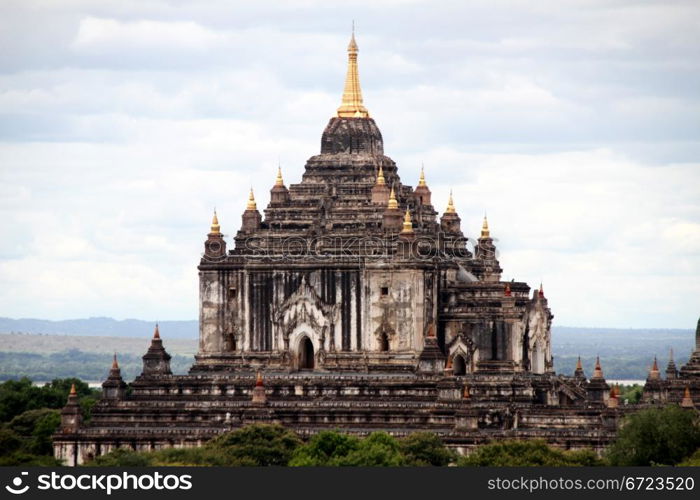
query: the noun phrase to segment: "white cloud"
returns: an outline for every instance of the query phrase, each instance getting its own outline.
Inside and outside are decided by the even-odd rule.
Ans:
[[[71,46],[77,50],[84,50],[92,52],[108,49],[118,48],[122,50],[137,48],[142,50],[157,49],[165,49],[174,50],[191,49],[199,51],[210,49],[226,42],[226,35],[213,31],[193,22],[170,22],[147,20],[141,20],[130,22],[123,22],[113,19],[105,19],[93,17],[87,17],[81,20],[77,34]]]
[[[249,185],[254,187],[259,205],[264,206],[280,158],[287,183],[299,181],[306,158],[318,152],[321,131],[338,104],[343,82],[349,18],[357,18],[364,100],[384,133],[386,153],[398,162],[404,183],[415,184],[422,161],[439,211],[443,211],[449,187],[453,187],[464,230],[474,235],[486,210],[499,243],[506,275],[535,285],[543,278],[558,324],[687,327],[695,323],[700,282],[700,98],[700,42],[696,34],[697,2],[554,2],[353,2],[328,1],[232,3],[107,1],[101,2],[40,3],[24,2],[0,6],[6,28],[0,35],[0,69],[0,277],[0,315],[49,317],[90,316],[193,318],[197,309],[196,265],[213,207],[217,207],[224,231],[231,237],[237,230]]]

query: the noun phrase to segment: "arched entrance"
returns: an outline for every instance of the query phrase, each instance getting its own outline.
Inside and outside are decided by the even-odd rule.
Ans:
[[[306,370],[310,370],[314,369],[314,350],[313,345],[310,339],[306,336],[301,339],[298,352],[299,358],[299,369]]]
[[[389,341],[387,333],[385,330],[382,330],[380,338],[380,351],[385,352],[389,351]]]
[[[466,363],[464,359],[461,355],[456,355],[453,360],[453,373],[455,376],[466,375]]]

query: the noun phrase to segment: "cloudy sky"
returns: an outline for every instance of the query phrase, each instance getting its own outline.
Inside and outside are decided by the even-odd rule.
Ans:
[[[422,161],[437,208],[442,211],[451,187],[467,236],[476,236],[485,210],[499,246],[504,278],[543,283],[558,325],[694,328],[700,311],[700,4],[696,1],[376,1],[312,0],[285,2],[94,0],[51,1],[3,0],[0,11],[0,316],[58,319],[93,316],[152,319],[193,319],[197,317],[197,264],[214,205],[227,236],[236,232],[250,184],[264,206],[280,159],[286,182],[299,182],[305,160],[319,150],[321,132],[338,105],[342,89],[351,19],[355,19],[365,103],[383,132],[386,153],[398,162],[403,182],[415,185]]]

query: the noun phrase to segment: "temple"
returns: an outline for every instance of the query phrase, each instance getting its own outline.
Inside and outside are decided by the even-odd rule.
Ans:
[[[485,216],[481,228],[463,228],[451,193],[441,214],[436,208],[423,168],[415,188],[402,181],[396,163],[385,154],[382,133],[363,102],[358,69],[358,47],[353,33],[348,49],[348,67],[341,104],[322,132],[320,152],[308,160],[300,183],[286,185],[279,168],[262,214],[251,188],[237,234],[227,241],[215,212],[199,266],[200,325],[198,353],[188,375],[173,375],[158,327],[143,360],[143,373],[127,387],[121,377],[116,357],[89,425],[82,423],[70,399],[60,431],[54,438],[55,456],[74,466],[118,447],[149,450],[172,446],[197,446],[218,434],[254,422],[279,422],[306,437],[324,429],[340,429],[361,435],[379,429],[401,436],[419,430],[434,432],[459,452],[497,438],[542,438],[562,448],[602,448],[613,438],[622,407],[617,404],[617,392],[606,383],[599,360],[588,380],[580,363],[572,377],[555,374],[551,350],[552,314],[543,288],[516,281],[503,281],[492,230]],[[677,400],[682,381],[659,386],[650,398]],[[687,374],[698,379],[699,353]]]

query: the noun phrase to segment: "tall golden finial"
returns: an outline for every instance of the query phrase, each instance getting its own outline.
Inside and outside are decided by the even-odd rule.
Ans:
[[[112,370],[113,369],[118,369],[119,367],[117,359],[116,351],[113,356]]]
[[[391,210],[395,210],[398,209],[398,204],[393,186],[392,186],[388,203],[388,207],[387,208]]]
[[[278,166],[278,170],[275,184],[276,186],[280,186],[283,187],[284,185],[281,169],[281,166]]]
[[[449,213],[451,214],[456,213],[456,210],[454,206],[452,194],[452,192],[450,189],[450,194],[448,200],[448,204],[445,213]]]
[[[422,164],[421,169],[420,176],[418,186],[425,187],[426,185],[426,183],[424,173],[424,167]]]
[[[220,227],[217,215],[216,210],[215,210],[213,215],[210,232],[212,234],[220,234]]]
[[[380,165],[376,181],[376,185],[384,185],[386,184],[384,176],[382,167]]]
[[[490,233],[488,225],[488,223],[486,215],[485,215],[483,220],[481,232],[481,238],[486,238],[490,237]]]
[[[252,187],[251,187],[247,204],[246,210],[257,210],[257,206],[254,197],[254,195]]]
[[[578,356],[578,358],[576,366],[576,371],[582,371],[583,369],[582,362],[580,356]]]
[[[408,207],[405,212],[402,231],[401,230],[401,234],[412,233],[414,232],[413,229],[411,218],[411,216]]]
[[[360,85],[357,61],[358,49],[355,39],[353,26],[353,31],[350,42],[348,46],[348,66],[341,106],[337,109],[337,116],[343,118],[369,118],[369,111],[364,107]]]
[[[156,339],[160,339],[159,328],[159,326],[156,322],[153,338]]]
[[[73,396],[77,395],[76,386],[75,388],[75,383],[72,383],[70,390],[70,395]]]

